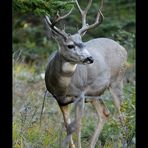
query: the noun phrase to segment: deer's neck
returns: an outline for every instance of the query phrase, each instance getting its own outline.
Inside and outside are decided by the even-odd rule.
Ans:
[[[61,69],[63,73],[68,74],[66,73],[71,73],[72,74],[76,69],[77,64],[75,64],[68,62],[67,63],[66,61],[62,63],[62,65]]]
[[[61,69],[62,72],[58,79],[59,81],[59,85],[62,87],[67,89],[67,88],[69,85],[71,81],[71,78],[76,68],[76,65],[74,65],[68,62],[64,62],[63,64],[62,62]]]
[[[75,64],[71,63],[64,58],[58,51],[55,57],[55,61],[53,65],[51,65],[52,69],[53,69],[52,73],[52,77],[54,77],[55,78],[57,83],[55,84],[58,85],[59,88],[64,88],[68,87],[71,81],[71,79],[76,69],[77,65],[78,64]]]
[[[56,96],[65,96],[68,88],[71,82],[72,77],[76,69],[77,65],[75,64],[73,64],[65,60],[65,59],[58,51],[53,58],[50,61],[46,70],[45,79],[47,88],[50,93],[55,95]]]
[[[77,64],[70,63],[70,62],[65,60],[65,57],[64,59],[62,55],[60,58],[61,63],[60,66],[61,64],[60,68],[61,74],[59,78],[59,81],[62,86],[63,84],[63,87],[68,87],[71,81],[71,78],[75,71],[77,66]]]
[[[54,89],[54,94],[60,96],[64,96],[66,93],[70,83],[71,83],[71,79],[76,69],[77,65],[75,64],[73,64],[65,60],[65,58],[59,53],[58,52],[56,56],[59,57],[54,59],[56,60],[55,63],[57,63],[51,66],[56,66],[52,69],[54,69],[52,72],[52,80],[50,80],[54,82],[53,84],[52,82],[52,86]],[[54,81],[53,80],[54,77]]]

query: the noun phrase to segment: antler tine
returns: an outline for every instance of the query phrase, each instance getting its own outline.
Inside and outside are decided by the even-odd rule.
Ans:
[[[70,11],[64,15],[62,16],[59,15],[59,12],[57,12],[57,18],[53,21],[51,22],[48,16],[46,14],[45,19],[47,24],[49,28],[58,34],[59,34],[65,38],[67,38],[67,34],[63,31],[59,29],[55,26],[56,23],[70,15],[74,7],[72,7]]]
[[[70,11],[64,15],[62,16],[59,15],[59,12],[57,12],[57,18],[52,22],[53,26],[58,22],[63,19],[70,15],[74,7],[72,7]]]
[[[90,29],[96,27],[97,25],[102,23],[104,17],[101,11],[101,10],[103,6],[103,0],[101,0],[100,8],[99,9],[94,23],[90,25],[86,24],[87,25],[83,26],[82,27],[79,31],[78,30],[79,34],[84,35],[84,31],[85,32]],[[89,7],[87,8],[86,9],[86,14],[87,12],[90,6],[90,5],[89,3],[87,7]]]
[[[89,9],[92,3],[92,0],[89,0],[87,7],[86,6],[85,10],[82,10],[78,2],[78,0],[75,0],[77,6],[81,14],[82,20],[82,27],[86,26],[86,16]]]
[[[92,0],[89,0],[88,4],[85,10],[84,10],[87,15],[87,13],[88,11],[91,6],[92,2]]]
[[[45,20],[50,30],[51,29],[52,30],[58,34],[59,34],[65,38],[67,38],[67,34],[59,29],[51,23],[51,22],[48,16],[46,14],[45,19]]]
[[[95,27],[99,24],[101,24],[101,22],[102,22],[104,17],[101,11],[99,10],[98,14],[97,12],[97,16],[95,21],[96,22],[90,25],[85,26],[87,27],[83,27],[78,31],[81,35],[82,34],[86,31]],[[101,15],[101,19],[100,17]]]
[[[80,6],[77,0],[75,0],[77,6],[81,14],[83,13],[83,11]]]
[[[102,9],[103,5],[103,0],[101,0],[100,5],[100,11]]]

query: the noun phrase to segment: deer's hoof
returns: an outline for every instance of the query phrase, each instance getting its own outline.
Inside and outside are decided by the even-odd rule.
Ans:
[[[70,144],[70,148],[75,148],[75,145],[74,144]]]

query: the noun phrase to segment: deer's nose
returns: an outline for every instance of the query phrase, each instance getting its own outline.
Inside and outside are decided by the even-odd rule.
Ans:
[[[94,60],[92,56],[89,57],[85,58],[87,59],[84,59],[83,63],[85,63],[90,64],[94,62]]]

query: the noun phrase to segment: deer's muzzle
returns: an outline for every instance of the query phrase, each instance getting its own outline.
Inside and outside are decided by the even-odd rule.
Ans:
[[[88,58],[84,59],[83,63],[86,64],[90,64],[94,62],[94,59],[90,56],[91,57],[86,57]]]

